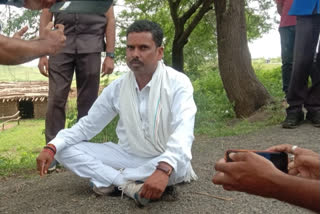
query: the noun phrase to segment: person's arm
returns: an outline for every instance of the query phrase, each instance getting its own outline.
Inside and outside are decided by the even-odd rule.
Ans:
[[[315,180],[300,178],[296,176],[287,175],[279,170],[268,160],[252,152],[240,152],[238,153],[232,153],[230,156],[233,162],[227,162],[223,159],[220,160],[214,165],[217,172],[213,177],[212,182],[218,185],[222,185],[225,190],[234,191],[239,191],[264,197],[274,198],[283,201],[319,212],[320,210],[320,180]]]
[[[275,180],[278,188],[277,194],[275,194],[274,198],[292,204],[312,210],[316,212],[320,212],[320,180],[315,180],[297,177],[298,176],[292,176],[284,174],[282,177]]]
[[[193,87],[189,79],[185,75],[179,76],[181,75],[177,76],[178,81],[175,81],[175,91],[173,95],[173,101],[171,107],[171,113],[172,120],[170,123],[170,130],[172,130],[172,134],[170,135],[167,143],[167,147],[164,153],[160,157],[159,161],[167,163],[175,169],[181,167],[185,167],[191,161],[192,157],[191,151],[192,145],[194,138],[194,128],[195,116],[197,109],[193,97]]]
[[[116,93],[120,91],[120,78],[119,78],[108,85],[94,103],[90,109],[87,116],[82,117],[77,123],[70,128],[59,131],[55,138],[48,143],[53,145],[57,153],[65,148],[76,144],[84,141],[88,141],[98,134],[118,113],[115,109],[114,105],[116,97],[119,95]],[[37,158],[37,168],[41,176],[47,173],[48,168],[53,158],[48,152],[42,150]]]
[[[63,32],[64,28],[63,25],[57,25],[57,30],[53,31],[51,29],[53,26],[52,22],[46,27],[44,35],[38,39],[28,41],[15,38],[11,38],[1,35],[0,36],[0,64],[11,65],[21,64],[39,57],[44,55],[53,54],[57,52],[60,48],[64,46],[65,38]]]
[[[48,24],[48,23],[52,21],[53,15],[48,9],[43,9],[41,14],[40,17],[39,31],[40,37],[45,33],[45,29]],[[38,67],[41,74],[47,77],[48,77],[49,68],[48,67],[48,60],[47,56],[43,56],[39,58],[39,60]]]
[[[284,2],[284,0],[273,0],[276,2],[277,6],[277,11],[280,16],[282,15],[283,6]]]
[[[0,0],[0,4],[5,4],[14,6],[19,7],[24,7],[28,9],[37,10],[43,9],[44,8],[48,8],[53,5],[56,1],[57,0]]]
[[[106,52],[109,53],[114,53],[115,47],[115,20],[113,6],[111,6],[105,14],[107,21],[105,32],[106,44]],[[110,74],[113,72],[114,66],[114,58],[109,56],[106,56],[103,63],[102,68],[102,76],[107,75],[105,74]]]
[[[164,153],[159,158],[159,164],[172,168],[173,174],[176,169],[184,169],[189,166],[192,157],[191,153],[191,149],[194,138],[193,132],[194,130],[194,123],[196,111],[196,106],[193,99],[193,88],[189,79],[183,75],[180,80],[175,83],[177,88],[173,96],[174,98],[171,108],[172,116],[172,121],[168,124],[172,127],[170,129],[173,131],[168,140],[167,147]],[[156,169],[154,173],[145,181],[140,196],[144,198],[155,199],[159,199],[167,186],[168,185],[169,177],[166,173],[161,170]]]

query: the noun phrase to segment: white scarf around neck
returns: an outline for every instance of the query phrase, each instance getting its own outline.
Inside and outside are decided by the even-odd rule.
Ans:
[[[143,157],[152,157],[157,156],[164,152],[166,148],[166,144],[170,134],[168,121],[170,121],[170,105],[171,96],[169,84],[168,72],[164,64],[159,61],[156,69],[149,84],[151,85],[148,104],[148,117],[149,125],[148,123],[151,139],[151,143],[144,137],[144,133],[142,127],[142,122],[139,115],[138,108],[138,100],[136,90],[136,80],[133,72],[127,73],[123,80],[120,92],[120,116],[123,122],[129,142],[131,152]]]
[[[157,68],[151,79],[150,86],[151,84],[148,103],[148,124],[151,138],[151,142],[145,138],[140,117],[138,110],[138,99],[136,91],[136,80],[134,75],[131,71],[124,77],[120,91],[120,116],[125,128],[127,136],[129,142],[130,152],[142,157],[155,157],[161,155],[166,149],[167,142],[171,134],[170,129],[171,113],[170,104],[172,100],[172,94],[169,85],[169,79],[168,72],[170,72],[163,63],[159,61]],[[187,167],[187,171],[183,181],[188,182],[192,180],[197,180],[197,176],[193,170],[190,162]]]

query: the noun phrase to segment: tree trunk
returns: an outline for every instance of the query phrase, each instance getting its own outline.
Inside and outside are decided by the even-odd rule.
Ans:
[[[175,35],[174,40],[172,46],[172,67],[181,72],[183,72],[184,66],[184,61],[183,50],[188,41],[189,36],[204,16],[212,7],[213,0],[197,0],[185,11],[179,15],[179,12],[181,8],[181,0],[167,0],[169,5],[170,9],[171,16],[175,27]]]
[[[229,100],[234,104],[234,109],[237,117],[247,117],[249,116],[261,107],[268,103],[271,98],[264,86],[260,83],[255,74],[251,62],[251,57],[248,46],[246,30],[245,9],[245,0],[214,0],[215,12],[216,12],[218,43],[218,57],[220,74]]]
[[[179,43],[175,38],[172,45],[172,67],[178,71],[183,72],[184,72],[184,56],[183,52],[184,44],[179,44]]]

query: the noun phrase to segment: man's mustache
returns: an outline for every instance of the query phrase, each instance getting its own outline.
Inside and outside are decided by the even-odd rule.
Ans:
[[[140,60],[136,59],[132,59],[130,62],[130,64],[133,63],[143,64]]]

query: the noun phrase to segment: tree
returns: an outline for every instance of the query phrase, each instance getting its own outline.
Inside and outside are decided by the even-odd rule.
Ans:
[[[271,98],[264,86],[260,83],[255,74],[251,64],[251,57],[248,46],[245,10],[245,0],[214,0],[214,5],[216,14],[216,18],[218,41],[219,70],[228,97],[231,103],[234,103],[235,112],[237,117],[247,117],[249,116],[261,107],[267,104]]]
[[[272,28],[272,23],[274,22],[273,18],[270,17],[270,13],[269,9],[274,5],[274,0],[245,0],[245,14],[246,18],[247,34],[248,41],[252,41],[255,39],[259,38],[266,33]]]
[[[132,9],[129,11],[123,11],[120,17],[121,19],[126,21],[131,18],[132,20],[141,19],[149,19],[160,23],[164,30],[166,37],[165,43],[170,45],[171,66],[180,71],[184,71],[184,46],[187,44],[191,34],[199,24],[208,11],[213,8],[212,5],[213,0],[164,0],[161,1],[157,0],[144,0],[140,1],[136,0],[126,0],[125,2],[127,7]],[[165,57],[169,55],[165,53]],[[168,16],[169,13],[172,17]]]
[[[192,16],[186,21],[184,27],[182,21],[186,15],[188,10],[196,7],[193,5],[199,4],[199,1],[193,0],[183,0],[175,1],[176,7],[176,12],[171,12],[169,1],[173,2],[173,0],[126,0],[125,5],[127,9],[117,16],[117,23],[123,31],[119,36],[125,36],[124,32],[127,27],[133,20],[142,19],[148,19],[159,23],[164,30],[165,38],[164,43],[165,49],[164,62],[173,66],[179,64],[187,74],[193,74],[198,72],[199,65],[210,62],[215,65],[217,56],[217,41],[215,17],[215,12],[212,6],[193,29],[192,32],[187,29],[195,18],[196,14],[200,12],[201,4]],[[271,0],[246,0],[246,20],[249,25],[248,32],[248,39],[251,41],[262,36],[262,34],[269,31],[272,26],[267,22],[270,18],[266,11],[271,6],[268,2]],[[117,55],[123,55],[121,59],[124,59],[125,40],[123,39],[121,51],[118,50]],[[173,21],[172,13],[174,16],[178,21]],[[174,48],[178,46],[183,48]]]
[[[29,28],[27,32],[24,36],[24,38],[26,38],[31,39],[36,37],[38,31],[39,25],[39,17],[40,11],[30,10],[24,9],[7,6],[1,6],[5,8],[0,12],[2,31],[5,35],[10,36],[12,35],[23,27],[28,26]]]
[[[184,66],[183,49],[188,42],[188,38],[192,32],[199,23],[203,17],[212,7],[213,0],[196,0],[195,2],[191,1],[172,0],[168,0],[169,5],[170,9],[170,13],[174,24],[174,28],[175,32],[174,39],[172,45],[172,67],[179,71],[183,71]]]

